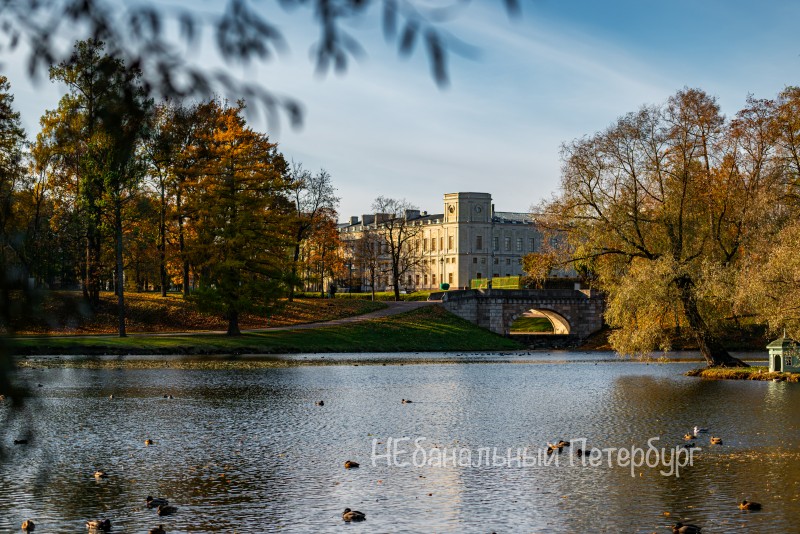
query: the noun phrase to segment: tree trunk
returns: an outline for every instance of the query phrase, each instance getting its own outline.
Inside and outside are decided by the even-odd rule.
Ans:
[[[680,291],[680,296],[686,317],[689,329],[697,342],[699,350],[705,359],[709,367],[750,367],[746,363],[730,355],[718,340],[710,332],[698,309],[696,300],[693,293],[693,282],[689,276],[685,275],[675,281]]]
[[[238,311],[234,310],[229,310],[227,314],[228,321],[228,325],[227,336],[240,336],[241,332],[239,326],[239,316]]]
[[[176,197],[176,206],[178,213],[179,250],[179,252],[183,262],[182,283],[182,288],[184,297],[188,297],[190,292],[189,283],[189,262],[186,257],[185,248],[184,223],[184,218],[181,212],[181,196],[179,193]]]
[[[167,297],[167,286],[168,282],[167,278],[166,261],[166,194],[164,185],[162,183],[161,190],[161,203],[160,210],[159,233],[159,267],[161,290],[161,297]]]
[[[393,280],[394,290],[395,300],[396,302],[401,300],[400,298],[399,277],[397,273],[393,272]]]
[[[121,208],[121,199],[115,199],[115,221],[116,251],[117,294],[118,300],[118,331],[119,337],[126,337],[125,318],[124,285],[123,243],[122,221]]]
[[[295,290],[295,282],[297,274],[297,266],[299,259],[300,249],[301,243],[299,239],[295,242],[293,254],[293,259],[291,269],[289,282],[289,286],[288,301],[291,302],[293,301]]]

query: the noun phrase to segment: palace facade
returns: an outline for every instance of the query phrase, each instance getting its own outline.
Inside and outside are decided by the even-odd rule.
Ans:
[[[469,288],[471,280],[522,275],[522,259],[524,255],[541,250],[543,235],[537,229],[529,214],[495,211],[490,193],[461,192],[444,194],[442,213],[429,214],[425,211],[407,210],[402,215],[405,224],[413,235],[408,246],[412,265],[400,280],[400,289],[408,292],[420,289],[435,289],[445,282],[452,288]],[[356,253],[358,241],[368,232],[378,236],[385,235],[385,222],[396,215],[377,213],[351,217],[348,222],[339,225],[340,236],[344,244],[350,275],[350,285],[352,291],[370,291],[368,271],[362,258]],[[393,289],[387,254],[378,244],[380,267],[375,286],[377,291],[387,291]]]

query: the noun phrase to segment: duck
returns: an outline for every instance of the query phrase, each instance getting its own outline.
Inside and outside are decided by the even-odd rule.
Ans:
[[[347,469],[355,468],[359,468],[360,466],[361,465],[357,462],[348,460],[344,462],[344,467]]]
[[[711,444],[720,445],[722,444],[722,439],[718,437],[712,437],[711,436],[710,441]]]
[[[158,506],[157,510],[157,514],[160,516],[169,515],[173,514],[177,511],[177,507],[163,504]]]
[[[163,505],[165,506],[169,504],[168,500],[164,498],[155,498],[151,496],[146,496],[146,504],[147,508],[156,508]]]
[[[752,511],[756,511],[761,510],[762,506],[760,503],[755,502],[751,502],[745,499],[738,505],[739,509],[744,510]]]
[[[571,443],[567,441],[561,440],[560,440],[556,443],[556,447],[562,448],[563,447],[570,447],[571,445]]]
[[[146,446],[152,445],[154,444],[153,440],[148,438],[149,439],[146,439],[144,443],[145,443]]]
[[[93,531],[100,531],[107,532],[111,530],[111,523],[109,519],[103,519],[101,520],[91,520],[86,522],[86,526],[88,530]]]
[[[695,436],[696,436],[700,433],[704,433],[709,431],[708,430],[707,428],[703,428],[696,426],[695,426],[693,430]]]
[[[324,401],[322,400],[318,401],[316,401],[315,404],[317,406],[324,406]]]
[[[696,435],[691,433],[688,433],[684,435],[684,439],[688,441],[693,439],[697,436]]]
[[[94,476],[96,479],[107,478],[108,476],[106,472],[102,470],[97,470],[96,472],[95,470]]]
[[[163,527],[163,525],[159,525],[158,527],[151,528],[148,532],[148,534],[166,534],[166,532]]]
[[[363,521],[366,519],[366,515],[359,511],[354,511],[349,508],[345,508],[344,513],[343,511],[342,517],[345,522],[358,521]]]
[[[174,399],[173,395],[169,394],[164,394],[163,397],[165,399]]]
[[[22,531],[27,533],[32,532],[35,530],[35,523],[31,520],[24,520],[21,526]]]
[[[683,445],[683,448],[687,449],[691,449],[696,447],[696,445],[693,441],[692,443],[687,443]]]
[[[406,399],[402,399],[401,402],[403,404],[413,403],[412,402],[412,400]]]
[[[576,450],[576,454],[578,457],[582,457],[584,453],[584,451],[580,448]]]
[[[673,534],[700,534],[702,528],[692,524],[685,525],[679,521],[673,528]]]

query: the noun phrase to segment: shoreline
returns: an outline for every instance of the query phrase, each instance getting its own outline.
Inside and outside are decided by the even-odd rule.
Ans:
[[[757,366],[753,366],[748,368],[699,368],[688,371],[685,375],[710,380],[748,380],[782,382],[790,382],[795,383],[800,382],[800,373],[787,373],[769,372],[767,367]]]
[[[374,356],[359,357],[360,353],[308,353],[302,356],[267,354],[216,355],[204,356],[174,354],[81,356],[45,355],[17,357],[16,362],[19,370],[62,368],[99,369],[242,369],[287,368],[325,366],[377,366],[491,364],[511,365],[591,365],[629,363],[644,365],[695,364],[702,362],[702,358],[689,356],[683,358],[646,360],[619,357],[609,352],[585,351],[583,356],[562,357],[561,351],[522,350],[516,351],[452,351],[408,352],[404,357],[392,352],[384,353],[386,357]],[[755,365],[763,361],[753,361]]]

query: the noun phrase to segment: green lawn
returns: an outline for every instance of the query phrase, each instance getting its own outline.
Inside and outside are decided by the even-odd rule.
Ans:
[[[238,337],[204,334],[164,336],[146,335],[117,338],[110,336],[55,336],[44,338],[16,338],[14,351],[19,354],[83,354],[87,355],[110,354],[260,354],[310,352],[371,352],[497,350],[513,350],[521,347],[518,343],[480,328],[451,314],[438,306],[427,306],[417,310],[389,317],[337,326],[305,330],[292,330],[245,334]]]
[[[547,318],[541,317],[519,317],[512,325],[510,329],[511,333],[551,333],[554,331],[552,323]]]

